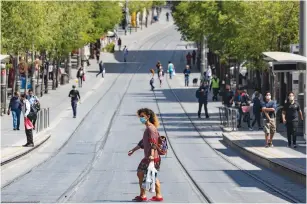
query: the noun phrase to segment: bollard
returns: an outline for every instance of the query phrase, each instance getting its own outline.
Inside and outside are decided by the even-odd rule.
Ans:
[[[48,126],[49,128],[49,118],[50,120],[49,115],[49,108],[48,106],[47,113],[47,118],[48,124],[47,122]]]
[[[40,132],[39,131],[39,123],[40,115],[40,110],[37,114],[37,117],[36,122],[38,125],[36,125],[36,133]]]

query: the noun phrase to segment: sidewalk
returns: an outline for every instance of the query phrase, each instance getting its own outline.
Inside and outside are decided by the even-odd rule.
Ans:
[[[230,146],[236,149],[249,158],[254,161],[273,170],[275,170],[284,175],[290,177],[297,182],[306,185],[306,145],[304,141],[297,141],[298,146],[297,149],[289,148],[287,146],[287,139],[278,133],[275,134],[273,141],[274,147],[272,148],[264,148],[264,131],[238,131],[236,132],[223,132],[223,141],[227,143]]]
[[[20,131],[14,131],[12,123],[12,115],[3,115],[1,118],[1,162],[7,159],[10,159],[18,155],[26,153],[32,150],[34,148],[23,148],[20,146],[26,143],[26,138],[24,129],[23,116],[21,115]],[[77,85],[75,81],[76,70],[73,68],[72,73],[73,78],[68,84],[60,86],[55,90],[49,90],[49,94],[44,94],[43,97],[39,98],[41,104],[41,108],[49,108],[49,114],[50,126],[55,126],[54,124],[57,120],[58,116],[66,110],[70,106],[69,101],[68,94],[73,84]],[[86,76],[86,80],[83,84],[83,88],[76,88],[79,90],[81,97],[81,102],[83,99],[87,92],[100,81],[90,79],[96,79],[95,74],[87,73]],[[44,130],[38,133],[34,129],[33,133],[33,137],[35,145],[34,149],[51,137],[47,127],[47,130]],[[95,60],[91,60],[91,64],[90,69],[98,69],[98,65]]]
[[[280,134],[281,133],[276,133],[273,140],[274,148],[264,148],[264,131],[252,131],[242,130],[234,132],[225,132],[224,128],[220,127],[224,130],[223,135],[223,141],[229,146],[240,152],[243,155],[247,157],[254,162],[274,171],[281,175],[285,176],[300,184],[306,185],[306,145],[305,140],[301,137],[297,137],[297,142],[298,148],[287,148],[287,138]],[[182,87],[184,84],[184,78],[179,69],[175,78]],[[185,93],[190,92],[191,97],[195,97],[195,88],[190,87],[185,89]],[[219,112],[217,108],[219,106],[214,107],[210,106],[209,113],[217,113]],[[190,80],[199,76],[196,70],[196,74],[192,69]],[[209,100],[209,104],[212,103],[211,100],[210,94],[208,98]],[[178,64],[182,64],[178,60],[177,61]],[[194,103],[197,103],[196,98]]]

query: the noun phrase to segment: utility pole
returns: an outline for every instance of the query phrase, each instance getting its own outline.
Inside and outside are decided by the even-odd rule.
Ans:
[[[207,69],[207,38],[204,36],[202,43],[202,50],[201,48],[202,52],[201,65],[200,73],[201,71],[200,75],[201,73],[200,79],[203,80],[204,80],[204,73]]]
[[[126,0],[125,3],[125,35],[127,35],[127,31],[128,21],[128,11],[129,13],[128,4],[128,0]]]
[[[300,13],[299,20],[300,18],[299,27],[299,51],[300,55],[305,56],[306,56],[306,24],[305,26],[306,20],[306,1],[300,1]],[[306,113],[307,115],[306,109],[307,105],[306,96],[305,90],[306,90],[304,86],[306,86],[306,73],[300,73],[299,76],[299,88],[298,103],[299,103],[302,110],[304,110],[305,114],[304,123],[305,123],[304,128],[304,137],[306,140],[306,128],[307,124],[306,119]],[[301,64],[302,68],[306,71],[306,64]],[[305,100],[305,104],[304,102]]]

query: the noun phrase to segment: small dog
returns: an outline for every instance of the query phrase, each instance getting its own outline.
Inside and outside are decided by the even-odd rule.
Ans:
[[[198,80],[199,79],[195,78],[193,80],[193,86],[197,86],[198,82]]]

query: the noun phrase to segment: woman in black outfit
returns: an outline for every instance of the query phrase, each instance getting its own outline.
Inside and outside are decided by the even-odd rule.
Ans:
[[[257,121],[259,131],[261,129],[262,129],[260,121],[261,115],[261,107],[260,94],[257,90],[255,93],[255,96],[253,100],[253,113],[255,118],[254,119],[252,123],[252,129]]]
[[[283,123],[286,124],[287,129],[288,147],[291,147],[291,137],[292,135],[293,146],[294,148],[298,147],[296,145],[296,133],[298,125],[298,112],[300,115],[301,120],[303,120],[303,115],[299,105],[294,99],[294,94],[293,92],[289,92],[288,96],[288,100],[283,109],[282,115]]]

